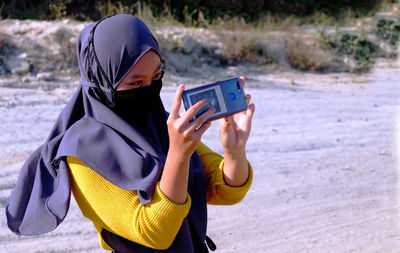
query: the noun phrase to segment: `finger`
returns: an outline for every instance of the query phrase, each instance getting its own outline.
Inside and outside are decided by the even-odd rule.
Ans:
[[[255,110],[255,104],[251,103],[252,104],[249,104],[247,112],[246,110],[246,115],[250,117],[251,118],[253,117]]]
[[[201,138],[202,136],[205,132],[211,125],[211,122],[206,122],[200,126],[194,133],[194,136],[197,138]]]
[[[182,116],[183,121],[187,123],[189,123],[189,122],[197,113],[198,112],[204,107],[208,105],[208,102],[204,99],[200,101],[199,101],[188,109]]]
[[[224,132],[228,132],[231,127],[232,127],[234,119],[233,121],[233,115],[231,115],[226,117],[225,117],[221,119],[220,120],[220,131]]]
[[[186,87],[182,84],[181,84],[176,91],[172,106],[170,113],[170,117],[171,116],[175,118],[179,117],[179,112],[181,105],[181,100],[182,94],[185,88]]]
[[[207,120],[215,111],[215,108],[211,107],[200,116],[192,122],[190,127],[187,129],[190,131],[197,131],[197,129],[201,127]]]
[[[245,97],[247,104],[248,106],[249,104],[251,99],[251,95],[250,94],[246,94]]]
[[[230,128],[231,124],[232,117],[230,116],[228,117],[226,117],[219,120],[220,122],[220,130],[224,132],[228,132],[226,131]]]
[[[252,104],[250,104],[248,108],[244,113],[244,121],[242,123],[240,128],[244,131],[249,132],[250,132],[252,123],[252,119],[255,111],[255,106],[252,102]]]
[[[245,85],[246,80],[244,76],[240,76],[239,78],[241,81],[243,88]]]

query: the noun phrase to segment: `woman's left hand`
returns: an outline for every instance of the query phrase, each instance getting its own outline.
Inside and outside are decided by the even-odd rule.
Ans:
[[[237,154],[242,154],[245,150],[245,146],[250,134],[252,119],[255,109],[255,105],[249,102],[251,98],[250,94],[246,94],[246,99],[248,106],[247,110],[239,113],[234,114],[220,120],[220,137],[223,147],[225,155],[234,156]],[[243,87],[245,84],[245,77],[240,77]]]

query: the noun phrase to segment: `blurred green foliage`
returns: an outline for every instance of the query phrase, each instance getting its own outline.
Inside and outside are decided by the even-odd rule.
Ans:
[[[400,37],[400,24],[392,20],[380,19],[377,24],[377,35],[382,39],[390,42],[392,45],[397,47],[399,43]]]
[[[319,12],[330,16],[339,17],[344,10],[351,10],[358,15],[363,15],[368,13],[376,7],[380,1],[376,0],[270,0],[154,0],[144,0],[140,1],[130,0],[58,0],[3,0],[0,4],[0,14],[2,18],[33,19],[48,19],[71,18],[79,20],[97,20],[105,16],[122,12],[135,14],[139,6],[144,4],[150,6],[155,17],[159,16],[168,11],[176,20],[182,22],[188,19],[193,20],[198,20],[198,15],[203,15],[206,20],[211,21],[218,17],[234,17],[239,16],[244,18],[248,22],[254,21],[270,13],[284,17],[289,15],[304,16],[310,15]]]
[[[346,33],[336,37],[331,40],[328,38],[325,39],[325,45],[337,51],[339,55],[347,56],[353,59],[357,63],[357,67],[353,70],[362,72],[369,71],[374,64],[375,60],[378,56],[377,46],[371,41],[358,35]]]
[[[353,34],[337,32],[332,36],[327,36],[324,31],[319,32],[322,42],[326,47],[335,51],[341,56],[346,56],[354,60],[357,65],[355,71],[366,72],[364,71],[369,71],[375,62],[376,58],[381,57],[392,57],[397,56],[395,49],[400,43],[400,23],[393,20],[385,19],[379,19],[376,24],[374,31],[377,39],[372,40],[367,38],[368,36],[363,35],[360,33],[353,33]]]

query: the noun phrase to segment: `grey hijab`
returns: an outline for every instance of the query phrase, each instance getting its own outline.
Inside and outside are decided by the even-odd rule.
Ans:
[[[89,25],[80,33],[77,45],[79,66],[82,79],[79,87],[60,114],[45,143],[35,150],[22,167],[16,185],[7,202],[6,213],[9,228],[16,234],[31,235],[45,233],[53,230],[62,222],[68,211],[70,199],[70,178],[65,157],[72,156],[81,160],[93,170],[115,185],[128,190],[136,190],[143,205],[150,201],[157,181],[162,171],[168,146],[168,135],[165,122],[167,117],[159,96],[153,102],[155,110],[150,111],[146,119],[148,128],[141,131],[140,127],[133,127],[129,120],[122,117],[114,112],[115,102],[114,96],[117,85],[144,54],[151,50],[159,54],[158,43],[144,23],[132,15],[120,14]],[[161,80],[157,84],[161,89]]]

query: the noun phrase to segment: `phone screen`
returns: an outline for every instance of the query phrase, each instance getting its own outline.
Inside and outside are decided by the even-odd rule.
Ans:
[[[217,113],[221,112],[221,109],[219,104],[218,101],[217,95],[215,90],[208,90],[203,92],[192,95],[189,96],[191,101],[192,101],[192,104],[194,104],[203,99],[206,99],[208,102],[210,104],[201,109],[198,113],[198,115],[200,115],[210,108],[210,106],[214,107],[216,111],[214,112]]]
[[[247,105],[244,94],[240,79],[238,78],[233,78],[227,80],[221,81],[203,86],[191,89],[185,90],[182,96],[186,110],[199,101],[203,99],[208,100],[209,104],[201,109],[192,120],[198,117],[212,106],[216,111],[212,114],[208,120],[212,120],[226,116],[246,109]]]

